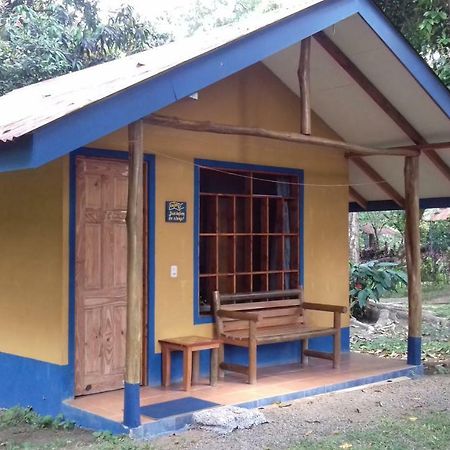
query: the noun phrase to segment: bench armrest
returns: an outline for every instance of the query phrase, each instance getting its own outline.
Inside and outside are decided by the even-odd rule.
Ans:
[[[245,320],[257,322],[259,319],[259,315],[256,313],[245,312],[239,311],[232,311],[218,310],[216,314],[218,315],[216,316],[223,318],[227,318],[239,320]]]
[[[344,306],[334,305],[329,305],[317,303],[311,303],[305,302],[301,304],[304,309],[305,309],[321,311],[325,311],[337,313],[346,313],[348,310],[348,308]]]

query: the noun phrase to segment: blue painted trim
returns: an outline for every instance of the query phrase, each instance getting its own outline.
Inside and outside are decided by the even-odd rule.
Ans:
[[[0,407],[4,408],[8,408],[16,406],[27,407],[32,407],[38,414],[55,416],[61,412],[61,402],[65,399],[70,397],[71,393],[68,388],[68,381],[70,377],[69,365],[59,365],[24,357],[0,352]]]
[[[422,338],[420,337],[416,337],[408,336],[407,362],[408,364],[417,366],[422,364],[421,360]]]
[[[124,385],[124,425],[131,429],[140,426],[141,423],[140,418],[140,384],[133,384],[125,382]]]
[[[450,117],[450,95],[449,91],[427,64],[424,60],[386,17],[378,7],[371,0],[358,0],[358,10],[359,14],[386,45],[422,87],[425,91],[447,117]]]
[[[69,271],[68,278],[69,282],[68,286],[69,290],[68,295],[68,355],[70,378],[68,382],[70,386],[71,397],[75,396],[75,296],[76,248],[76,204],[77,200],[76,195],[76,152],[70,154],[69,167]]]
[[[407,368],[381,374],[379,375],[360,378],[346,382],[333,384],[313,389],[291,393],[283,395],[279,395],[254,401],[246,402],[235,405],[237,406],[252,409],[270,405],[281,402],[281,403],[304,398],[352,388],[365,385],[377,383],[388,380],[401,377],[407,377],[414,378],[421,374],[421,371],[416,369],[416,367],[405,367]]]
[[[391,200],[383,200],[379,201],[369,201],[368,204],[367,209],[363,209],[361,206],[354,202],[349,203],[349,212],[381,211],[390,210],[399,210],[403,209],[398,204]],[[419,200],[419,205],[421,209],[434,208],[445,208],[450,207],[450,197],[438,197],[436,198],[427,198]]]
[[[9,171],[37,167],[109,134],[137,120],[178,101],[178,100],[204,88],[262,60],[294,44],[307,37],[357,13],[357,0],[332,0],[311,7],[297,14],[292,15],[240,39],[185,63],[149,80],[145,81],[66,116],[35,131],[32,141],[26,145],[19,141],[13,144],[13,152],[0,152],[0,171]]]
[[[74,422],[80,427],[84,429],[99,431],[106,431],[116,435],[129,434],[129,429],[122,424],[88,412],[77,408],[63,401],[61,408],[61,412],[66,420]]]
[[[239,403],[235,406],[251,409],[267,406],[277,403],[282,403],[323,394],[385,381],[401,377],[408,377],[413,378],[422,375],[422,366],[416,367],[406,367],[403,369],[388,372],[374,376],[359,378],[345,382],[328,385],[313,389],[298,391],[292,393],[268,397],[248,402]],[[192,412],[186,414],[170,417],[153,422],[144,424],[140,427],[132,430],[130,434],[133,438],[140,439],[146,439],[183,430],[192,423]]]
[[[147,209],[148,213],[148,243],[147,262],[148,272],[147,276],[148,308],[148,326],[147,357],[148,365],[147,369],[148,385],[154,385],[161,384],[161,354],[156,354],[155,349],[156,340],[155,333],[156,326],[155,283],[155,220],[156,214],[155,210],[156,206],[156,172],[155,157],[152,155],[146,155],[147,167],[147,187],[148,205]]]
[[[300,228],[299,233],[299,285],[304,286],[304,212],[304,189],[303,185],[304,175],[304,171],[300,169],[280,167],[223,161],[199,159],[194,159],[194,223],[193,227],[194,245],[193,265],[194,269],[194,290],[193,295],[194,303],[193,307],[194,321],[195,325],[199,324],[212,323],[214,319],[210,316],[201,316],[199,309],[199,242],[199,235],[200,195],[200,166],[205,167],[219,168],[227,170],[242,170],[263,172],[273,174],[284,174],[297,176],[300,184],[299,189],[299,224]]]

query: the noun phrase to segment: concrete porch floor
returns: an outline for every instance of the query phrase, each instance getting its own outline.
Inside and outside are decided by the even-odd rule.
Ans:
[[[419,371],[417,366],[408,366],[404,360],[384,359],[373,356],[354,353],[342,354],[342,361],[339,369],[333,369],[330,362],[311,358],[307,367],[301,367],[297,364],[262,368],[258,370],[258,381],[256,385],[248,385],[244,376],[237,374],[228,374],[213,387],[209,386],[206,379],[187,392],[182,390],[180,385],[174,385],[167,388],[157,387],[141,387],[141,406],[145,406],[188,397],[193,397],[222,405],[237,405],[249,408],[259,407],[278,402],[282,402],[385,380],[402,376],[412,376]],[[80,397],[66,403],[70,408],[99,419],[116,424],[120,427],[123,417],[123,390],[109,392]],[[141,435],[153,435],[178,429],[189,423],[191,414],[182,418],[173,415],[173,420],[167,418],[157,420],[141,415],[142,426]],[[147,427],[149,432],[144,432]]]

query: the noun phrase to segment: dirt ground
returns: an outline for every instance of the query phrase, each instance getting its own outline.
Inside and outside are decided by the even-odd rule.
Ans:
[[[249,449],[286,449],[291,448],[306,438],[314,439],[346,432],[353,429],[369,428],[374,424],[387,417],[391,419],[414,417],[420,414],[434,412],[442,412],[450,415],[450,375],[435,375],[412,380],[404,379],[366,387],[299,400],[289,404],[273,405],[262,410],[269,422],[253,429],[236,431],[224,436],[201,430],[191,430],[179,434],[157,438],[152,443],[156,448],[165,450],[182,449],[240,450]]]

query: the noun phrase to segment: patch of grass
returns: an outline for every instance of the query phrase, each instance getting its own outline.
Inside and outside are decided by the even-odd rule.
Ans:
[[[435,413],[420,417],[411,417],[395,421],[391,420],[384,420],[375,427],[364,430],[355,431],[318,440],[306,440],[293,447],[292,450],[335,450],[339,448],[357,450],[407,450],[411,449],[438,450],[448,448],[450,440],[450,413]]]
[[[64,420],[62,415],[55,418],[48,416],[40,416],[29,408],[14,407],[0,412],[0,448],[5,448],[9,450],[25,450],[76,449],[109,450],[150,450],[154,447],[147,443],[134,441],[126,436],[115,436],[108,432],[91,433],[80,430],[74,430],[74,424]]]
[[[391,335],[376,335],[369,338],[355,337],[351,337],[351,351],[364,352],[388,358],[401,358],[406,359],[407,347],[407,338],[406,333]],[[424,360],[436,360],[443,361],[450,358],[450,330],[446,327],[440,327],[430,324],[423,324],[422,356]]]
[[[424,308],[427,311],[439,317],[445,318],[450,320],[450,303],[446,304],[433,304],[425,305]]]
[[[428,302],[432,301],[437,298],[446,297],[450,297],[450,285],[444,284],[438,284],[422,283],[422,297],[424,302]],[[407,286],[400,286],[396,292],[389,293],[389,297],[394,298],[402,298],[407,297]],[[390,301],[386,297],[385,301]]]
[[[70,430],[74,428],[74,424],[72,422],[66,421],[62,415],[59,415],[55,418],[48,416],[41,416],[36,413],[30,408],[26,408],[14,407],[15,408],[8,409],[0,413],[0,430],[10,427],[24,425],[28,425],[34,429]]]
[[[406,337],[381,336],[374,336],[371,340],[354,340],[352,344],[352,350],[362,352],[374,354],[388,358],[397,358],[406,356],[407,346]]]
[[[99,432],[93,434],[96,438],[96,443],[88,447],[95,450],[150,450],[154,448],[148,443],[134,441],[126,436],[115,436],[108,432]]]

